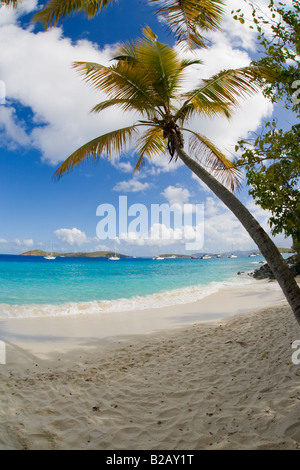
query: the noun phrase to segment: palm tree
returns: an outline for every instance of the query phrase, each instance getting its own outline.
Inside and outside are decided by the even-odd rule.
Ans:
[[[272,270],[286,297],[299,323],[300,323],[300,289],[273,242],[254,218],[233,193],[240,183],[241,174],[232,162],[209,140],[204,136],[187,128],[186,123],[195,115],[202,114],[210,117],[219,114],[229,117],[240,98],[256,92],[258,88],[257,82],[261,74],[261,69],[253,67],[222,71],[209,79],[202,80],[198,87],[188,92],[183,92],[182,85],[186,69],[199,61],[182,60],[174,49],[159,42],[150,28],[145,28],[144,37],[133,43],[126,44],[120,47],[112,65],[108,67],[96,63],[76,62],[73,67],[82,74],[88,83],[107,94],[108,100],[100,102],[93,108],[93,112],[100,112],[112,106],[117,106],[126,111],[134,111],[139,114],[140,119],[133,125],[104,134],[85,144],[66,159],[54,173],[57,178],[72,170],[78,165],[90,160],[95,161],[104,156],[120,155],[133,143],[136,149],[137,159],[135,171],[141,169],[147,158],[167,153],[170,160],[180,159],[215,193],[240,221],[259,248]],[[185,148],[188,143],[189,155]]]
[[[156,14],[164,19],[172,33],[174,33],[179,43],[184,43],[190,47],[205,47],[205,40],[201,33],[211,30],[215,30],[220,28],[224,4],[223,0],[147,0],[149,4],[157,5]],[[104,9],[114,4],[117,4],[119,0],[49,0],[43,9],[33,16],[34,21],[42,23],[46,29],[55,26],[64,20],[68,16],[79,13],[83,13],[89,18],[93,18]],[[18,4],[18,0],[1,0],[2,3],[16,7]]]

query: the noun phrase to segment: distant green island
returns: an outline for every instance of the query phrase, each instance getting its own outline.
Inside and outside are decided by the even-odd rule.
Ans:
[[[160,254],[159,256],[167,258],[167,257],[171,257],[186,258],[190,258],[191,256],[192,255],[178,254]]]
[[[134,257],[110,251],[81,252],[72,252],[68,253],[54,252],[52,253],[40,250],[32,250],[21,254],[21,256],[38,256],[43,257],[47,256],[52,255],[56,257],[81,257],[102,258],[114,256],[117,256],[121,258],[132,258]],[[166,258],[171,257],[183,258],[200,257],[204,254],[202,253],[195,253],[194,255],[176,254],[160,254],[159,256]],[[290,248],[277,248],[282,253],[294,253],[294,250]],[[250,252],[235,251],[241,255],[245,255]],[[211,254],[216,257],[222,256],[219,254]],[[260,252],[255,252],[256,255],[260,255]]]
[[[33,250],[23,253],[21,253],[21,256],[38,256],[42,257],[52,255],[52,256],[61,257],[100,257],[108,257],[116,255],[119,257],[127,258],[131,258],[131,256],[127,256],[122,254],[109,251],[105,251],[85,252],[73,252],[69,253],[51,252],[53,253],[43,251],[41,250]]]
[[[291,248],[279,248],[279,252],[282,253],[293,253],[296,251]]]

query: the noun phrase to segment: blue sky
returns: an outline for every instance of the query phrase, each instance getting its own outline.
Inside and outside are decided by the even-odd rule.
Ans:
[[[6,84],[6,103],[0,106],[0,253],[20,253],[33,249],[49,250],[51,243],[56,251],[90,251],[116,248],[121,252],[132,255],[152,255],[161,252],[186,253],[184,240],[134,239],[119,241],[97,239],[96,228],[100,218],[96,216],[97,206],[106,203],[114,205],[118,209],[119,196],[127,196],[129,206],[137,203],[145,205],[150,210],[151,204],[204,204],[205,212],[204,246],[200,251],[225,251],[235,249],[254,249],[253,243],[240,224],[203,184],[193,177],[190,171],[178,162],[169,166],[167,157],[162,156],[148,163],[140,174],[133,174],[135,159],[134,151],[130,150],[117,161],[110,162],[104,159],[95,164],[86,164],[56,182],[52,178],[55,168],[73,151],[87,141],[99,135],[132,122],[132,118],[117,109],[107,111],[102,115],[90,114],[90,109],[103,98],[85,84],[71,67],[73,60],[93,61],[108,64],[118,43],[139,37],[143,27],[148,25],[159,35],[159,40],[174,46],[174,39],[154,14],[154,10],[144,0],[121,0],[118,6],[109,8],[93,20],[76,17],[66,20],[61,27],[45,32],[41,27],[30,22],[31,15],[42,5],[35,0],[24,0],[16,12],[3,6],[0,10],[0,79]],[[194,54],[203,60],[206,65],[192,70],[187,83],[194,84],[201,78],[205,78],[222,69],[247,65],[256,52],[254,35],[248,28],[232,20],[229,10],[240,7],[240,1],[228,0],[227,12],[224,18],[222,31],[210,35],[211,45],[207,50],[198,51]],[[236,141],[258,131],[263,121],[271,118],[274,107],[259,94],[242,103],[231,121],[219,118],[213,121],[201,118],[192,123],[192,127],[211,138],[227,155],[233,156]],[[268,214],[253,203],[244,184],[238,196],[268,231]],[[278,246],[291,246],[291,241],[279,235],[275,240]],[[268,2],[260,0],[259,4],[265,6]],[[283,122],[289,118],[282,115]]]

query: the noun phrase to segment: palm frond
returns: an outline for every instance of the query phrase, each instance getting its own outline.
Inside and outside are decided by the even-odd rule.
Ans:
[[[139,157],[138,161],[134,169],[134,172],[139,171],[144,164],[145,156],[151,157],[155,155],[159,155],[165,151],[167,147],[167,142],[163,137],[163,133],[162,129],[158,126],[153,126],[144,133],[139,139],[137,143],[137,153]]]
[[[77,62],[72,65],[78,72],[84,76],[84,80],[95,88],[104,92],[114,100],[118,97],[117,99],[128,101],[133,108],[146,113],[149,117],[155,110],[155,106],[162,104],[157,102],[157,98],[149,88],[146,74],[137,73],[136,68],[125,62],[121,61],[114,65],[107,67],[100,64],[84,62]]]
[[[178,85],[182,71],[181,62],[175,50],[167,45],[157,41],[151,43],[147,41],[144,41],[139,43],[138,54],[139,63],[143,66],[144,64],[148,68],[147,78],[151,83],[153,89],[158,96],[165,102],[170,102],[170,100],[173,96],[175,90]]]
[[[133,111],[138,112],[142,114],[144,113],[144,109],[143,107],[139,107],[139,103],[137,102],[132,101],[128,99],[111,99],[99,103],[92,108],[91,112],[99,113],[104,110],[111,107],[115,106],[119,107],[125,111]]]
[[[1,0],[0,4],[0,8],[3,5],[12,6],[10,7],[17,8],[19,4],[19,1],[17,0]]]
[[[185,43],[191,48],[206,46],[204,37],[202,35],[202,31],[215,30],[220,28],[221,21],[223,12],[224,2],[220,0],[148,0],[152,3],[158,6],[156,13],[166,21],[170,29],[176,36],[179,43]]]
[[[70,172],[77,166],[89,160],[97,161],[100,157],[105,155],[111,158],[115,152],[119,157],[122,151],[125,151],[131,140],[137,131],[138,124],[133,126],[122,128],[100,136],[87,143],[78,149],[65,160],[54,173],[54,177],[59,179],[66,173]]]
[[[183,68],[188,67],[192,65],[202,65],[205,63],[200,59],[190,59],[184,58],[182,61],[182,66]]]
[[[127,103],[127,100],[117,99],[111,99],[99,103],[92,108],[91,111],[92,112],[100,113],[102,111],[110,107],[118,105],[119,106],[121,106]]]
[[[157,41],[157,37],[150,27],[143,28],[143,37],[132,43],[126,44],[119,49],[114,59],[130,65],[134,69],[134,73],[144,76],[144,82],[147,81],[148,87],[157,98],[161,105],[165,104],[165,108],[169,108],[169,103],[181,81],[183,69],[192,63],[200,63],[197,61],[182,61],[174,49],[167,45]]]
[[[183,106],[183,108],[192,101],[195,107],[200,112],[208,108],[211,102],[228,110],[230,105],[234,106],[238,104],[238,99],[255,94],[259,89],[258,81],[263,77],[264,71],[258,67],[252,67],[250,66],[239,69],[231,69],[222,71],[208,79],[202,80],[199,87],[183,95],[186,100]]]
[[[211,173],[216,179],[233,192],[240,186],[242,178],[242,172],[236,167],[234,163],[227,159],[225,155],[207,138],[201,134],[185,129],[184,130],[192,133],[189,142],[189,149],[193,157]]]
[[[231,103],[219,103],[213,102],[209,100],[204,97],[202,97],[201,103],[193,101],[193,102],[186,104],[176,112],[175,119],[177,121],[182,125],[197,114],[202,114],[210,118],[215,116],[221,114],[228,118],[232,117],[231,116]]]
[[[118,48],[116,57],[115,55],[112,60],[123,61],[127,62],[133,65],[136,65],[137,61],[136,52],[136,50],[134,46],[131,42],[127,42]]]
[[[118,0],[50,0],[42,10],[37,13],[33,16],[34,21],[42,23],[46,29],[51,27],[55,27],[58,23],[63,21],[65,17],[73,14],[82,13],[86,14],[88,18],[92,18],[96,15],[102,11],[102,9],[114,3],[118,3]]]

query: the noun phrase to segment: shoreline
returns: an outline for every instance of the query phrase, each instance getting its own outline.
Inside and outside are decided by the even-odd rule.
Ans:
[[[166,326],[161,323],[159,328],[149,322],[143,332],[128,329],[120,335],[117,328],[109,335],[95,332],[96,318],[73,318],[76,324],[67,321],[63,332],[61,326],[71,317],[43,319],[37,324],[37,319],[11,319],[5,329],[7,336],[7,365],[0,365],[0,392],[2,399],[0,410],[0,449],[62,450],[66,449],[133,450],[286,449],[300,449],[300,366],[292,362],[293,342],[300,339],[300,329],[286,301],[279,297],[275,289],[267,300],[261,287],[258,292],[250,294],[239,289],[213,294],[199,302],[178,306],[178,312],[170,316],[164,307]],[[210,313],[223,313],[223,317],[198,322],[196,318],[200,303]],[[189,315],[189,321],[183,323],[181,315]]]
[[[228,317],[249,312],[260,308],[267,307],[286,300],[277,282],[263,280],[236,287],[223,287],[199,300],[160,307],[108,312],[53,316],[44,316],[0,319],[0,339],[8,344],[13,344],[41,357],[56,351],[67,351],[88,343],[124,341],[128,338],[152,334],[177,329],[197,323],[209,323],[224,319]]]

